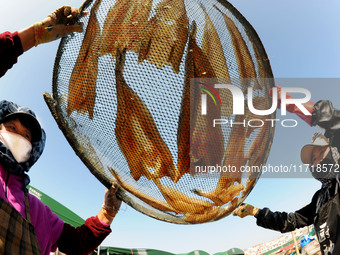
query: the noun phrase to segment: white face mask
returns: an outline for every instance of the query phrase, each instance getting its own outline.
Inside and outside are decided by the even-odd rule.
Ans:
[[[3,131],[0,131],[0,142],[2,142],[11,152],[17,162],[20,163],[26,162],[30,157],[31,152],[32,150],[32,146],[30,142],[26,139],[20,135],[15,133]]]

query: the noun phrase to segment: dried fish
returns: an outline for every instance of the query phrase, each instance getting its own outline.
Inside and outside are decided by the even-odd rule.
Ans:
[[[186,66],[191,65],[186,71],[186,87],[190,80],[190,79],[195,78],[195,84],[191,85],[192,89],[196,90],[193,99],[191,119],[191,144],[190,155],[194,164],[207,165],[212,165],[221,164],[223,156],[224,144],[224,138],[222,132],[221,126],[213,126],[214,119],[221,119],[221,106],[218,104],[215,105],[212,99],[208,97],[207,100],[207,115],[201,115],[201,94],[206,93],[198,88],[199,86],[204,87],[198,84],[204,84],[213,87],[213,83],[216,83],[216,75],[206,56],[197,44],[195,36],[192,36],[189,40],[189,49],[192,49],[192,61],[188,53]],[[215,92],[219,93],[218,88]]]
[[[100,51],[100,55],[110,54],[115,58],[117,49],[122,49],[126,48],[129,51],[139,52],[139,45],[141,41],[142,32],[147,26],[148,20],[151,10],[152,4],[152,0],[137,0],[131,1],[121,0],[117,0],[115,4],[110,9],[104,22]]]
[[[246,138],[246,127],[234,125],[230,134],[227,145],[223,165],[229,167],[227,166],[232,166],[237,170],[234,172],[228,173],[228,176],[225,176],[222,172],[220,180],[222,182],[217,186],[221,185],[224,188],[228,187],[230,183],[235,182],[240,183],[242,174],[241,167],[244,166],[247,160],[245,159],[244,154]],[[235,123],[239,123],[243,121],[243,115],[236,115],[235,119]]]
[[[150,19],[142,37],[139,55],[139,60],[140,64],[145,58],[150,62],[148,63],[155,64],[159,69],[166,65],[172,65],[174,73],[179,73],[179,68],[188,37],[188,19],[185,7],[184,0],[164,0],[157,5],[157,12],[155,16]]]
[[[226,204],[234,199],[234,197],[238,196],[243,189],[244,189],[244,185],[242,184],[234,184],[236,185],[231,186],[224,190],[222,192],[220,197],[223,204]]]
[[[111,168],[109,168],[109,170],[117,181],[122,187],[141,200],[151,206],[162,211],[165,211],[179,213],[178,211],[169,205],[165,202],[157,199],[151,196],[147,195],[143,193],[132,185],[127,184],[118,174],[116,171]]]
[[[173,181],[175,177],[175,169],[170,151],[161,136],[151,114],[146,106],[139,96],[132,90],[126,82],[123,76],[123,72],[126,50],[121,52],[117,48],[116,66],[115,70],[116,78],[117,97],[118,105],[115,132],[119,146],[127,160],[133,178],[137,181],[142,175],[149,179],[160,178],[164,176],[169,176]]]
[[[81,47],[74,67],[71,76],[68,89],[68,94],[67,115],[70,116],[73,111],[84,113],[88,112],[90,119],[93,119],[93,115],[96,95],[96,84],[98,69],[98,54],[100,35],[100,29],[96,15],[96,12],[101,1],[101,0],[96,2],[91,10],[89,21]]]
[[[216,76],[206,56],[199,47],[196,42],[196,24],[193,23],[189,38],[188,48],[188,52],[185,64],[185,81],[178,128],[178,138],[177,142],[178,148],[178,161],[175,182],[179,180],[183,174],[190,172],[190,163],[199,163],[202,165],[214,165],[222,162],[224,141],[221,126],[213,127],[213,120],[221,117],[221,109],[219,104],[215,105],[212,99],[208,98],[207,103],[207,115],[201,115],[201,90],[199,89],[200,83],[210,83],[214,80],[204,78],[215,78]],[[196,84],[190,84],[195,80]],[[190,104],[193,109],[190,111]],[[190,148],[190,140],[192,145]]]
[[[269,130],[270,130],[272,125],[273,125],[271,121],[266,121],[266,119],[270,119],[270,115],[256,115],[250,112],[248,108],[246,110],[246,121],[253,119],[256,119],[260,121],[263,121],[263,125],[258,127],[250,127],[248,124],[247,131],[247,137],[249,137],[252,132],[256,129],[260,129],[256,135],[255,139],[250,146],[247,151],[245,157],[249,159],[248,166],[256,166],[261,164],[264,154],[267,149],[268,141],[270,136],[268,134]],[[255,108],[261,110],[268,109],[269,102],[259,97],[253,97],[253,104]]]
[[[215,189],[209,192],[204,192],[200,190],[195,190],[195,193],[201,196],[208,198],[216,203],[216,204],[221,205],[225,204],[226,201],[230,201],[229,195],[227,199],[226,197],[229,187],[232,187],[235,182],[241,183],[241,178],[243,173],[240,168],[245,165],[247,161],[244,154],[245,146],[246,133],[246,129],[242,126],[233,126],[231,133],[229,137],[225,153],[225,156],[223,164],[228,169],[237,169],[228,171],[230,172],[220,174],[220,177]],[[235,122],[241,122],[243,119],[243,115],[236,115]]]
[[[192,191],[196,194],[209,199],[215,203],[216,205],[221,206],[233,200],[234,197],[238,196],[240,192],[244,189],[244,185],[242,184],[233,184],[235,185],[230,184],[229,186],[223,189],[222,188],[218,189],[213,190],[215,191],[209,192],[204,192],[196,189]],[[231,177],[230,179],[226,179],[228,180],[232,180]]]
[[[205,15],[205,27],[203,36],[202,41],[202,50],[207,57],[218,79],[223,78],[226,82],[230,82],[230,77],[223,49],[220,38],[215,27],[206,10],[202,4],[201,6]]]
[[[248,47],[242,36],[241,32],[240,32],[235,24],[232,19],[228,17],[228,16],[215,6],[214,6],[218,11],[222,13],[228,30],[230,34],[239,70],[243,92],[246,92],[247,88],[253,83],[255,88],[260,88],[256,78],[257,76],[254,63]]]
[[[242,192],[241,196],[246,197],[251,191],[255,185],[257,179],[252,177],[249,177],[251,178],[247,179],[246,183],[246,187],[245,188]]]
[[[237,205],[238,201],[238,198],[234,198],[230,203],[230,205],[226,206],[222,209],[218,211],[218,213],[214,219],[216,221],[228,215],[234,210]]]
[[[253,87],[256,89],[261,89],[265,86],[266,80],[264,79],[268,78],[266,74],[267,74],[265,66],[264,61],[270,61],[267,59],[268,60],[264,60],[259,52],[259,50],[257,46],[253,40],[251,36],[247,36],[249,37],[253,47],[257,65],[258,69],[259,76],[258,83],[254,84],[257,85]]]
[[[187,213],[184,215],[184,219],[186,222],[198,224],[196,223],[204,223],[210,221],[214,219],[218,213],[220,209],[220,206],[215,206],[213,207],[212,207],[200,214],[193,214]]]
[[[190,173],[190,114],[190,100],[194,99],[194,94],[190,99],[190,85],[187,81],[184,89],[182,98],[181,109],[179,117],[178,129],[177,134],[177,143],[178,159],[176,172],[176,176],[174,181],[175,183],[186,173]]]
[[[251,125],[247,125],[247,132],[246,137],[248,138],[254,130],[258,128],[262,128],[270,124],[271,126],[271,122],[266,121],[266,119],[270,119],[270,115],[257,115],[251,112],[248,107],[246,107],[245,112],[245,120],[247,124],[249,122],[247,121],[252,121]],[[257,97],[253,97],[252,103],[255,109],[260,110],[265,110],[269,108],[269,103],[265,98],[256,96]],[[263,126],[261,126],[262,124],[263,122]]]
[[[259,80],[259,88],[262,89],[265,85],[267,77],[268,78],[272,78],[272,72],[269,67],[268,71],[266,67],[270,66],[269,61],[269,59],[266,54],[264,50],[264,48],[262,53],[260,52],[261,46],[257,45],[259,44],[259,38],[257,43],[256,41],[256,36],[254,39],[254,36],[250,34],[249,30],[246,30],[246,32],[254,50],[254,53],[257,64]]]
[[[223,84],[230,84],[230,77],[221,41],[216,29],[205,8],[202,4],[201,6],[205,15],[205,28],[202,41],[202,50],[207,57],[215,73],[217,78],[217,82]],[[223,103],[221,108],[221,112],[223,116],[230,117],[232,113],[232,100],[229,100],[233,97],[230,91],[226,89],[221,89],[223,90],[219,90],[219,94]]]
[[[170,205],[178,211],[184,213],[199,214],[204,212],[207,208],[211,208],[214,204],[210,202],[201,199],[195,198],[190,197],[184,193],[176,189],[162,184],[160,180],[155,178],[154,182],[157,186],[161,192],[163,196],[168,203]]]

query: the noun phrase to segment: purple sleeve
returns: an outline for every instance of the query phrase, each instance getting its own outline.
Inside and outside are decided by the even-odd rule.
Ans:
[[[81,227],[75,228],[65,222],[62,233],[58,240],[57,244],[60,251],[64,253],[69,254],[81,255],[88,254],[94,251],[101,243],[111,232],[110,227],[104,225],[99,221],[98,217],[89,217]]]
[[[50,208],[42,203],[39,199],[31,194],[28,194],[31,219],[31,220],[34,227],[37,238],[41,249],[43,254],[49,253],[51,251],[55,251],[57,247],[57,241],[61,234],[63,229],[64,223],[56,214],[52,212]]]
[[[2,77],[7,71],[9,69],[16,63],[17,63],[17,59],[23,52],[22,45],[19,37],[18,32],[10,33],[12,32],[3,32],[5,33],[0,33],[0,77]]]

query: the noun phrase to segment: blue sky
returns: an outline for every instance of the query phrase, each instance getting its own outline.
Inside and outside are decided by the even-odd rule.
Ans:
[[[324,1],[318,0],[287,0],[283,1],[263,0],[232,0],[231,3],[241,12],[257,31],[268,54],[275,78],[340,78],[340,50],[339,15],[340,3],[335,0]],[[30,171],[31,185],[51,196],[84,218],[97,214],[102,205],[105,188],[87,169],[75,154],[58,128],[43,99],[42,93],[46,91],[51,93],[53,65],[59,41],[33,48],[19,58],[19,63],[0,80],[0,99],[6,99],[31,108],[35,111],[47,134],[47,144],[42,157]],[[246,248],[259,243],[269,241],[280,235],[280,233],[257,227],[254,217],[241,218],[229,216],[217,222],[198,225],[183,226],[162,222],[146,216],[123,204],[119,213],[112,225],[112,233],[102,244],[119,247],[132,248],[149,248],[165,250],[171,252],[187,252],[198,249],[212,253],[226,250],[232,247]],[[274,210],[294,211],[309,203],[313,194],[321,185],[313,178],[267,178],[263,175],[245,202],[261,207],[268,207]],[[30,1],[16,0],[3,2],[0,11],[0,23],[1,31],[16,31],[45,18],[50,12],[64,4],[79,6],[82,1],[50,1],[34,0]],[[290,129],[277,126],[271,152],[267,162],[273,164],[300,164],[299,153],[302,146],[311,141],[311,136],[319,128],[310,128],[300,120],[298,127]],[[318,80],[313,83],[301,79],[291,80],[280,80],[280,85],[304,87],[311,91],[312,100],[330,99],[339,110],[340,80]],[[297,118],[293,114],[286,118]]]

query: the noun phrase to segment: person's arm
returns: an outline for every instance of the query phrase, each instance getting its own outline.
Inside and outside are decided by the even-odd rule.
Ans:
[[[293,213],[279,212],[271,212],[268,208],[264,208],[259,211],[256,216],[257,222],[256,220],[257,225],[265,228],[280,231],[281,233],[285,233],[303,227],[313,224],[313,218],[314,214],[313,214],[315,207],[311,206],[312,205],[308,205]]]
[[[22,47],[23,52],[27,51],[28,50],[34,46],[34,30],[33,25],[32,25],[28,27],[18,32],[18,33]]]
[[[258,226],[270,229],[279,231],[283,233],[295,230],[295,229],[313,224],[314,215],[317,197],[317,192],[313,197],[312,202],[308,205],[293,213],[279,212],[273,212],[266,208],[260,209],[251,205],[247,204],[243,204],[234,210],[233,215],[238,216],[242,218],[246,216],[254,216],[257,220],[256,222]]]
[[[24,52],[39,44],[53,41],[74,32],[82,32],[82,23],[78,24],[71,24],[74,19],[78,18],[82,15],[87,15],[87,12],[80,14],[78,9],[67,6],[63,6],[52,13],[45,19],[17,32],[12,33],[6,32],[0,34],[0,78],[17,62],[17,58]]]
[[[106,190],[104,202],[103,206],[96,217],[88,218],[85,222],[85,224],[77,228],[75,228],[70,225],[65,223],[63,230],[57,242],[57,245],[60,251],[69,254],[87,254],[93,251],[111,232],[110,226],[121,205],[121,200],[116,197],[117,185],[113,185],[110,190]]]
[[[24,52],[28,50],[34,46],[38,46],[39,44],[51,42],[74,32],[82,32],[82,24],[72,24],[70,23],[81,16],[78,9],[70,6],[62,6],[50,14],[47,18],[40,22],[35,23],[32,25],[18,32],[22,44],[22,48]]]
[[[40,22],[35,23],[25,31],[29,37],[24,39],[28,40],[22,45],[26,44],[24,51],[34,46],[38,46],[39,44],[51,42],[74,32],[83,32],[82,23],[76,24],[72,24],[77,20],[83,15],[87,15],[89,12],[81,13],[78,8],[73,8],[70,6],[62,6],[53,12],[45,19]],[[34,36],[33,41],[32,40],[32,35]]]
[[[111,232],[110,226],[102,224],[98,218],[99,217],[91,217],[86,220],[84,225],[77,228],[75,228],[65,222],[63,230],[57,242],[57,244],[59,251],[68,254],[78,255],[88,254],[94,251]]]

